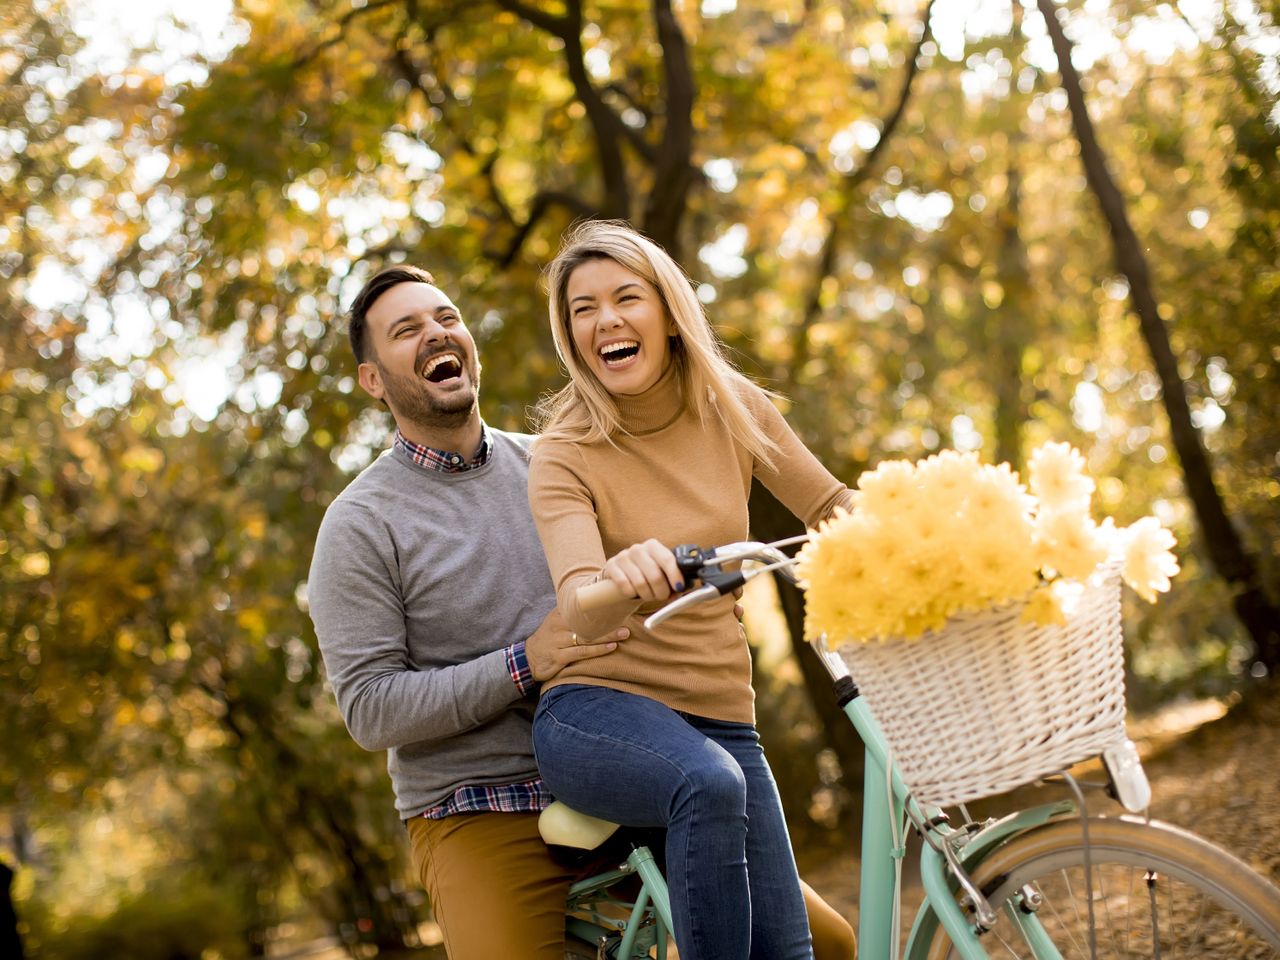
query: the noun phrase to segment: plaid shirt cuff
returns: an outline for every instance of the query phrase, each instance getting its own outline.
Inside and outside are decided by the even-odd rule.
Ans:
[[[534,679],[525,653],[525,641],[520,641],[504,649],[506,664],[513,681],[522,696],[528,695],[536,691],[538,685]]]

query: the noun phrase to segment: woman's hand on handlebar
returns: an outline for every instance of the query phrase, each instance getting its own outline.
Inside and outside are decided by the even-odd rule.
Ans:
[[[601,580],[612,581],[624,595],[646,602],[666,600],[673,593],[684,589],[683,577],[672,550],[655,539],[650,539],[627,548],[607,560],[601,572]]]

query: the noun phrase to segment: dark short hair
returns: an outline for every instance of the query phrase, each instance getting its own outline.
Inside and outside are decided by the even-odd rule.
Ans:
[[[378,298],[390,288],[405,282],[414,282],[435,285],[435,278],[426,270],[411,265],[398,265],[382,269],[366,282],[355,298],[350,309],[348,332],[352,351],[358,365],[365,362],[368,349],[367,336],[367,313]]]

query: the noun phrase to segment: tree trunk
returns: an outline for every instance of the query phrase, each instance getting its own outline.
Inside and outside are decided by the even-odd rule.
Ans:
[[[1192,422],[1186,392],[1152,286],[1150,273],[1141,245],[1129,221],[1124,200],[1110,174],[1088,113],[1079,76],[1071,60],[1072,46],[1059,21],[1053,0],[1037,0],[1054,46],[1088,182],[1109,225],[1117,267],[1129,283],[1131,301],[1162,386],[1163,401],[1170,423],[1171,438],[1184,473],[1185,482],[1212,565],[1234,590],[1234,610],[1255,643],[1255,676],[1280,670],[1280,612],[1265,594],[1254,559],[1246,552],[1227,515],[1198,432]]]
[[[18,928],[18,920],[12,899],[11,889],[14,872],[7,863],[0,859],[0,956],[17,960],[21,960],[24,956],[22,941]]]
[[[820,723],[827,746],[834,751],[842,770],[844,784],[854,798],[860,794],[864,756],[864,747],[856,732],[836,702],[831,679],[804,640],[804,603],[802,594],[793,584],[775,577],[780,600],[788,627],[793,655],[799,664],[807,693]],[[805,532],[803,525],[764,488],[753,483],[749,505],[753,538],[771,541]]]
[[[1021,182],[1016,156],[1010,162],[1007,173],[1007,204],[1000,214],[1001,244],[998,278],[1003,291],[1001,304],[992,312],[994,349],[996,460],[1020,469],[1022,458],[1021,427],[1028,416],[1023,393],[1022,363],[1026,345],[1027,309],[1030,289],[1025,248],[1019,233],[1020,199]]]
[[[694,132],[692,113],[696,95],[696,86],[689,60],[688,45],[668,0],[655,0],[653,7],[655,26],[662,49],[663,86],[665,109],[664,128],[654,167],[653,180],[643,219],[645,232],[679,262],[682,255],[679,231],[687,209],[687,199],[695,177],[692,159]]]

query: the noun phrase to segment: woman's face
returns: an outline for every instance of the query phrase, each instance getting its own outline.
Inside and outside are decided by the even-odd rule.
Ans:
[[[588,261],[575,268],[569,276],[566,291],[572,337],[580,357],[610,394],[624,396],[639,394],[655,384],[671,361],[668,337],[676,333],[675,323],[669,318],[656,287],[612,259],[603,258]]]

